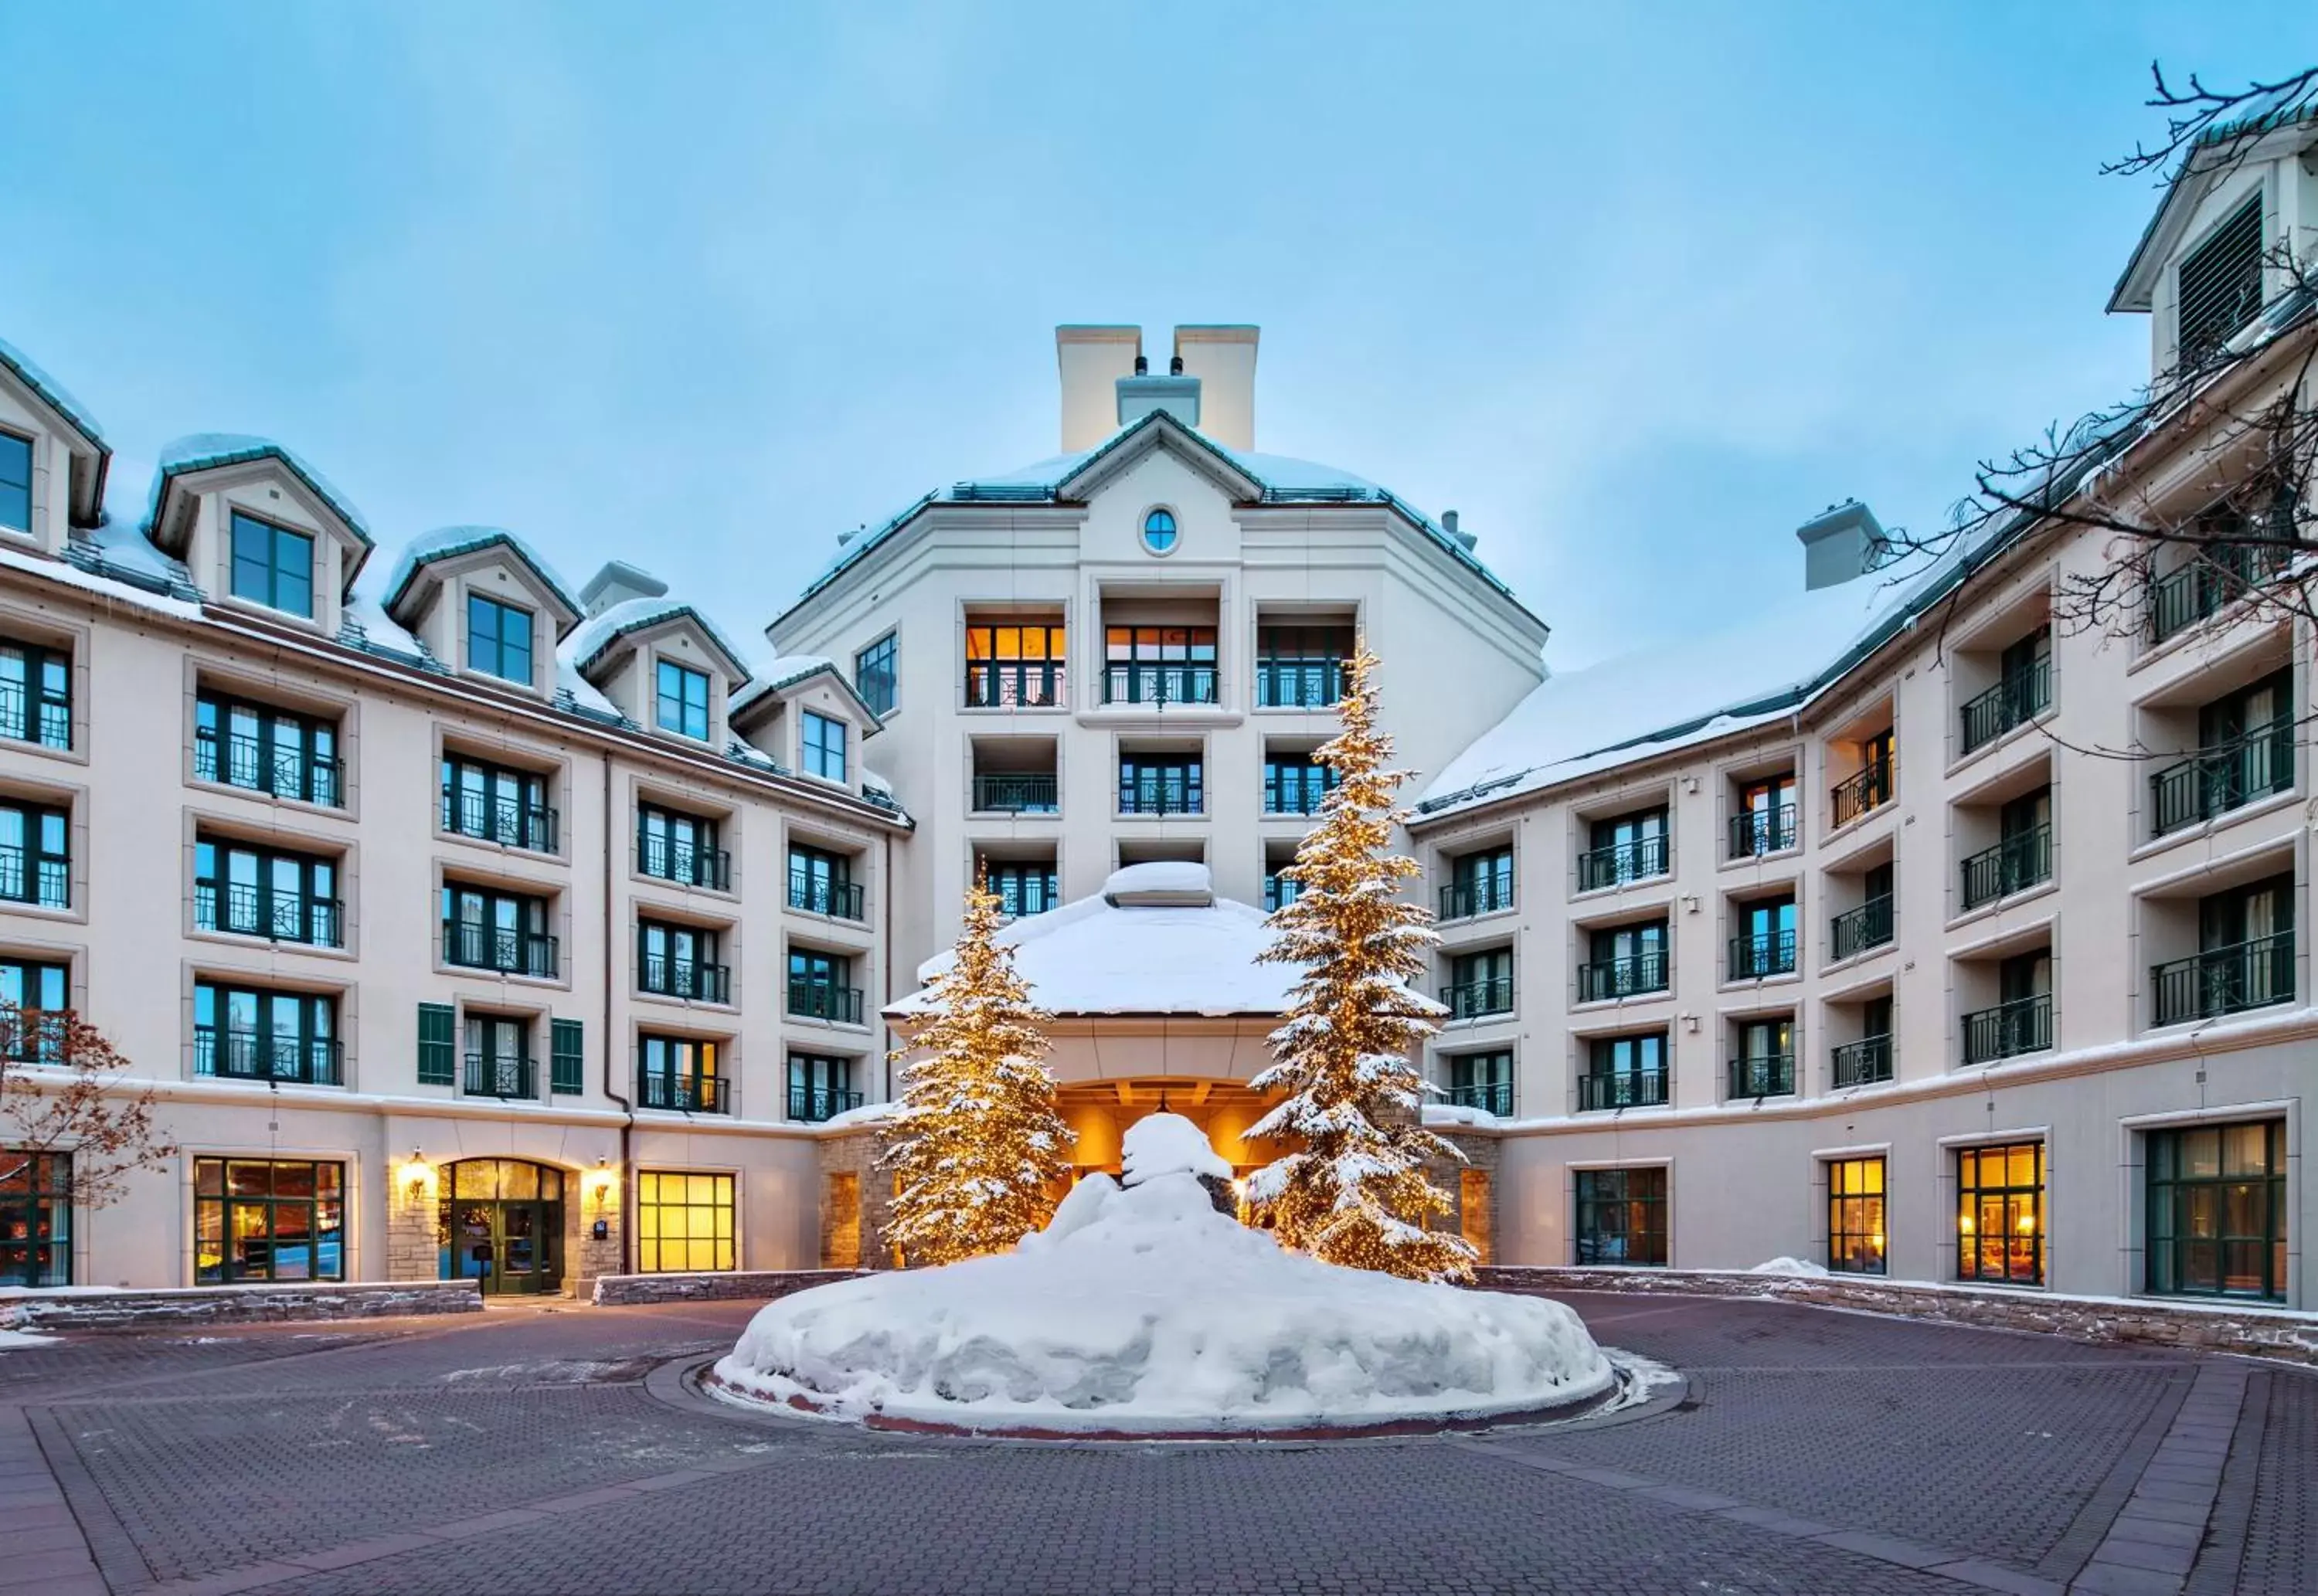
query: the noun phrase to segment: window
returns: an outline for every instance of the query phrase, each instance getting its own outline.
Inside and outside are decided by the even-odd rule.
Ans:
[[[1579,891],[1593,891],[1666,874],[1671,869],[1667,810],[1659,807],[1592,821],[1589,849],[1579,859]]]
[[[865,916],[865,894],[862,887],[851,880],[849,858],[827,851],[802,845],[792,845],[789,856],[789,907],[798,910],[859,922]]]
[[[579,1095],[585,1090],[584,1025],[580,1020],[557,1018],[550,1021],[551,1095]]]
[[[547,778],[463,758],[452,757],[443,759],[441,783],[443,830],[524,850],[552,853],[557,850],[560,815],[547,802]]]
[[[1269,756],[1264,763],[1262,806],[1266,814],[1310,815],[1319,814],[1325,794],[1334,789],[1340,778],[1334,768],[1319,763],[1309,754]]]
[[[196,983],[194,993],[194,1070],[196,1076],[335,1086],[342,1083],[337,1002],[332,997],[202,982]]]
[[[1660,1167],[1576,1170],[1575,1261],[1580,1265],[1666,1266],[1668,1256],[1666,1207],[1667,1170]]]
[[[1868,999],[1860,1008],[1860,1040],[1835,1046],[1831,1054],[1831,1086],[1839,1089],[1891,1080],[1893,1074],[1893,1000],[1887,995]]]
[[[808,710],[803,713],[801,736],[804,768],[807,774],[834,782],[847,781],[847,725],[841,721]]]
[[[1738,807],[1730,820],[1730,856],[1737,858],[1770,854],[1796,847],[1798,835],[1793,777],[1790,772],[1745,785],[1739,791]]]
[[[1303,883],[1300,880],[1282,874],[1293,860],[1281,860],[1274,863],[1265,873],[1262,879],[1262,908],[1266,913],[1272,912],[1296,901],[1302,894]]]
[[[2206,240],[2183,257],[2178,269],[2177,336],[2182,364],[2193,365],[2210,355],[2253,319],[2262,305],[2262,202],[2259,191],[2219,225]]]
[[[1262,626],[1258,631],[1256,672],[1258,707],[1328,708],[1343,696],[1343,668],[1354,643],[1349,626]]]
[[[736,1268],[734,1179],[733,1175],[642,1170],[638,1174],[638,1268],[642,1273],[730,1270]]]
[[[1961,706],[1962,752],[1970,753],[2043,713],[2051,704],[2051,634],[2049,626],[2039,626],[2031,633],[2004,649],[1999,658],[1998,683]]]
[[[0,1147],[0,1287],[51,1287],[72,1284],[71,1236],[72,1204],[71,1161],[68,1154],[22,1152]]]
[[[1797,955],[1796,905],[1792,897],[1781,897],[1738,905],[1737,915],[1738,932],[1730,941],[1729,975],[1733,982],[1794,973]]]
[[[855,690],[869,709],[882,719],[892,713],[897,702],[897,634],[890,633],[855,655]]]
[[[230,516],[230,590],[233,596],[296,615],[312,617],[315,547],[313,537],[236,512]]]
[[[1735,1100],[1794,1093],[1793,1023],[1789,1016],[1743,1022],[1738,1027],[1736,1051],[1730,1063],[1729,1096]]]
[[[69,820],[64,810],[13,800],[0,801],[0,899],[46,908],[63,909],[70,905]]]
[[[2285,1299],[2288,1264],[2285,1121],[2273,1119],[2150,1133],[2147,1150],[2147,1288],[2153,1293]]]
[[[472,669],[529,686],[534,683],[533,651],[534,618],[531,612],[476,594],[468,595],[468,666]]]
[[[720,1045],[709,1040],[646,1034],[639,1039],[639,1107],[704,1113],[728,1113],[731,1106],[720,1071]]]
[[[195,1242],[198,1284],[207,1285],[254,1281],[341,1280],[346,1278],[344,1250],[344,1166],[334,1162],[203,1158],[195,1160]]]
[[[68,654],[56,649],[0,641],[0,737],[58,749],[72,747],[71,661]]]
[[[2044,1279],[2043,1143],[2033,1142],[1967,1150],[1958,1152],[1957,1273],[1960,1279],[2041,1286]]]
[[[1118,626],[1106,627],[1105,703],[1214,704],[1217,697],[1217,630],[1210,626]]]
[[[1828,1267],[1831,1271],[1882,1275],[1886,1272],[1885,1194],[1885,1158],[1873,1157],[1829,1161],[1827,1165],[1828,1204]]]
[[[1579,1107],[1583,1110],[1600,1110],[1662,1105],[1667,1101],[1667,1037],[1664,1030],[1630,1035],[1593,1038],[1588,1045],[1589,1070],[1580,1081]]]
[[[456,1084],[456,1010],[453,1005],[423,1002],[418,1005],[416,1078],[418,1084],[449,1086]]]
[[[791,1015],[857,1025],[862,1022],[862,992],[848,984],[851,961],[846,957],[799,949],[789,953],[787,1010]]]
[[[1830,922],[1829,958],[1839,963],[1872,948],[1889,944],[1894,937],[1894,866],[1888,861],[1866,870],[1862,876],[1862,902],[1858,907],[1833,917]]]
[[[2293,712],[2290,672],[2283,671],[2204,706],[2200,712],[2198,752],[2151,776],[2153,834],[2160,836],[2234,810],[2269,795],[2291,789],[2295,779],[2296,721]]]
[[[730,856],[718,847],[719,826],[713,820],[650,803],[638,804],[638,862],[641,874],[688,885],[729,891]]]
[[[1513,1114],[1514,1054],[1509,1049],[1490,1052],[1454,1055],[1448,1059],[1449,1073],[1448,1102],[1455,1105],[1472,1107],[1503,1117]]]
[[[1998,966],[1999,1003],[1993,1008],[1963,1015],[1965,1063],[1972,1065],[2050,1048],[2053,1045],[2050,949],[2042,949],[2004,958]]]
[[[1051,707],[1061,703],[1065,670],[1065,628],[1059,624],[970,624],[966,629],[965,708]]]
[[[1058,873],[1051,863],[984,861],[978,866],[987,890],[999,897],[1001,912],[1011,919],[1047,912],[1059,904]]]
[[[1669,980],[1667,923],[1663,919],[1595,930],[1590,936],[1591,958],[1578,966],[1579,1001],[1598,1001],[1667,990]]]
[[[1143,525],[1141,536],[1144,546],[1155,555],[1166,555],[1175,547],[1180,538],[1175,516],[1166,508],[1155,508],[1146,514]]]
[[[342,917],[337,885],[337,863],[327,858],[203,838],[195,847],[194,916],[197,928],[332,947],[342,946]]]
[[[535,1065],[529,1048],[531,1024],[519,1018],[471,1013],[466,1019],[466,1060],[462,1089],[465,1095],[510,1100],[532,1100],[537,1098]]]
[[[660,729],[699,740],[707,740],[709,733],[710,684],[705,673],[665,659],[657,662],[656,722]]]
[[[328,807],[339,805],[341,766],[337,751],[337,731],[334,723],[203,692],[196,701],[194,777]]]
[[[1509,947],[1459,955],[1451,961],[1451,982],[1442,995],[1452,1020],[1510,1012],[1513,1006],[1514,951]]]
[[[0,1054],[12,1061],[29,1063],[60,1063],[59,1019],[50,1020],[45,1017],[60,1016],[71,1007],[67,966],[62,964],[0,956]]]
[[[31,529],[32,444],[31,439],[0,430],[0,527],[28,533]]]
[[[1123,815],[1199,814],[1204,811],[1203,760],[1196,755],[1161,755],[1121,754],[1119,767],[1119,811]]]
[[[2154,1024],[2164,1026],[2195,1018],[2207,1018],[2292,1000],[2296,995],[2293,877],[2282,875],[2206,897],[2199,903],[2199,953],[2191,957],[2152,967],[2155,1004]]]
[[[447,964],[551,979],[558,973],[557,939],[547,934],[546,900],[489,888],[446,884],[441,891],[444,960]]]
[[[1963,908],[1970,910],[2035,886],[2051,879],[2051,794],[2048,786],[2003,803],[1999,811],[1999,843],[1963,860],[1962,892]]]
[[[639,922],[639,988],[645,992],[722,1004],[730,1001],[729,969],[718,960],[722,940],[716,932],[647,919]]]
[[[794,1120],[818,1123],[862,1105],[861,1093],[852,1089],[852,1061],[846,1058],[791,1053],[788,1059],[788,1116]]]
[[[1514,904],[1514,852],[1510,845],[1455,856],[1451,862],[1451,882],[1441,890],[1440,918],[1444,920],[1460,919],[1511,909]]]
[[[1893,795],[1894,759],[1894,732],[1888,728],[1864,740],[1860,746],[1861,768],[1830,791],[1830,823],[1839,828],[1887,803]]]

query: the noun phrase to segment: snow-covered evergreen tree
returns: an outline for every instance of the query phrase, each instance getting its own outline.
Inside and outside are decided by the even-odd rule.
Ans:
[[[1437,1027],[1438,1005],[1414,991],[1437,940],[1425,909],[1399,899],[1397,883],[1419,874],[1415,863],[1389,850],[1393,826],[1404,817],[1393,797],[1409,773],[1388,767],[1392,741],[1376,727],[1375,658],[1363,647],[1348,666],[1338,733],[1314,754],[1336,779],[1287,875],[1302,890],[1269,919],[1276,938],[1262,958],[1308,966],[1284,1023],[1271,1035],[1274,1062],[1250,1083],[1289,1094],[1247,1133],[1256,1139],[1300,1138],[1304,1145],[1258,1170],[1247,1193],[1283,1242],[1329,1261],[1421,1279],[1469,1279],[1475,1251],[1460,1236],[1427,1228],[1452,1205],[1425,1173],[1428,1160],[1462,1161],[1453,1145],[1421,1126],[1424,1080],[1409,1056]]]
[[[930,983],[934,1018],[893,1060],[903,1064],[903,1094],[893,1122],[894,1138],[879,1162],[897,1176],[886,1237],[912,1264],[938,1264],[1012,1249],[1026,1233],[1040,1229],[1053,1212],[1052,1188],[1069,1173],[1066,1151],[1074,1138],[1056,1112],[1055,1082],[1042,1061],[1049,1047],[1044,1028],[1052,1017],[1030,1004],[1028,985],[1014,969],[1012,946],[998,942],[1001,900],[979,879],[968,892],[953,963]]]

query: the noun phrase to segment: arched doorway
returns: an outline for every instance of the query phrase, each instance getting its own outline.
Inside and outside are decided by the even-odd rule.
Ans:
[[[563,1274],[563,1175],[553,1168],[511,1159],[473,1159],[453,1163],[445,1170],[438,1218],[439,1276],[444,1279],[473,1278],[484,1295],[530,1295],[560,1290]]]

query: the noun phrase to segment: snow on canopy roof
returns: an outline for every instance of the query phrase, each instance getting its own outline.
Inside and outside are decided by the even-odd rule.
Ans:
[[[1016,969],[1029,984],[1031,1001],[1057,1015],[1280,1015],[1303,972],[1296,965],[1256,963],[1271,941],[1263,910],[1220,897],[1203,906],[1116,906],[1097,895],[1016,920],[1001,931],[997,940],[1016,949]],[[890,1005],[886,1013],[905,1018],[929,1012],[929,994],[922,990]],[[919,966],[921,982],[930,982],[954,961],[947,951]]]
[[[746,687],[732,695],[728,704],[728,715],[738,715],[749,706],[769,694],[778,692],[824,671],[842,677],[834,662],[826,657],[809,655],[779,656],[768,663]]]
[[[0,338],[0,362],[101,450],[107,447],[102,430],[92,413],[58,382],[15,345]]]
[[[750,674],[747,658],[706,616],[687,602],[657,597],[642,597],[623,601],[583,620],[566,639],[565,649],[579,669],[587,670],[622,636],[674,619],[687,618],[696,623],[732,662],[745,682]]]
[[[426,564],[494,546],[503,546],[513,551],[553,590],[554,596],[575,614],[584,614],[584,608],[569,584],[531,543],[507,529],[480,525],[443,527],[413,539],[399,556],[385,582],[383,604],[390,609],[399,603],[407,587]]]
[[[205,433],[177,438],[160,452],[148,496],[145,520],[148,528],[157,524],[167,481],[175,476],[266,458],[277,459],[325,503],[366,547],[373,545],[365,520],[352,501],[293,451],[273,440],[248,435]]]

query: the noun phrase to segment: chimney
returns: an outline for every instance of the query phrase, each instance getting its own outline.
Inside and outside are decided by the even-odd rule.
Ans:
[[[1882,527],[1869,508],[1854,498],[1831,507],[1799,528],[1795,534],[1805,548],[1807,592],[1841,585],[1876,569],[1889,549]]]
[[[1140,327],[1132,326],[1094,326],[1067,325],[1056,327],[1056,340],[1061,384],[1060,450],[1072,454],[1100,445],[1117,427],[1114,383],[1131,375],[1143,361]]]
[[[592,617],[615,605],[634,598],[661,597],[669,591],[666,584],[640,569],[618,560],[608,561],[583,587],[580,596],[585,614]]]
[[[1184,374],[1200,384],[1199,429],[1214,442],[1229,448],[1252,451],[1254,447],[1253,387],[1260,328],[1248,325],[1183,325],[1173,328],[1175,358]]]
[[[1454,509],[1449,509],[1442,512],[1440,520],[1441,529],[1469,552],[1476,547],[1478,541],[1477,535],[1463,532],[1460,525],[1460,513]]]

